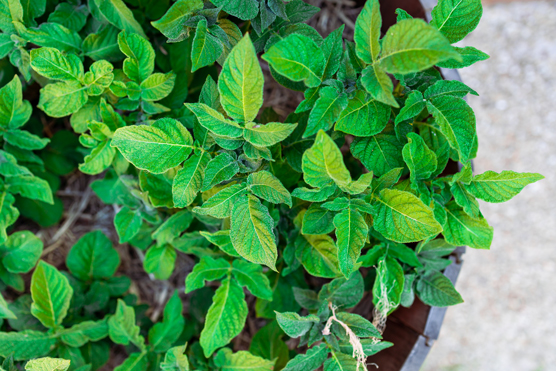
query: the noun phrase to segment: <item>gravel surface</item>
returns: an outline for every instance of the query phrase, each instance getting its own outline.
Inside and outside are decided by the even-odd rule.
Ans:
[[[453,371],[527,371],[556,370],[556,288],[554,279],[556,270],[556,2],[532,2],[528,1],[487,6],[479,27],[462,44],[474,46],[490,54],[491,58],[461,71],[463,81],[482,95],[468,99],[476,112],[480,147],[474,168],[478,174],[488,170],[501,171],[507,169],[523,172],[541,172],[547,179],[527,187],[519,196],[505,204],[480,204],[483,213],[495,230],[494,240],[490,251],[468,250],[457,287],[466,302],[448,310],[440,337],[433,349],[422,371],[448,370]]]

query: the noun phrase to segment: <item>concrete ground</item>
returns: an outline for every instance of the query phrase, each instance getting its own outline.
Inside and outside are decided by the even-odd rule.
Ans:
[[[462,44],[474,46],[490,54],[491,58],[461,71],[463,81],[482,95],[468,99],[476,113],[480,148],[475,164],[477,174],[489,170],[501,171],[507,169],[523,172],[540,172],[547,178],[527,187],[519,196],[505,204],[480,204],[483,213],[495,230],[494,240],[490,251],[468,250],[460,277],[456,286],[466,302],[448,310],[441,333],[422,371],[527,371],[556,370],[556,2],[537,2],[527,1],[486,6],[480,25]]]

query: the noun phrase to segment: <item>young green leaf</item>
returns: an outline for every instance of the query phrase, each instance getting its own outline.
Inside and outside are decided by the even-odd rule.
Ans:
[[[102,231],[94,231],[86,234],[77,241],[68,254],[66,260],[66,264],[71,273],[76,277],[84,281],[88,281],[92,279],[104,279],[112,277],[120,263],[120,258],[116,250],[113,248],[112,243]]]
[[[239,284],[246,287],[252,294],[261,299],[271,301],[273,293],[268,279],[264,274],[260,265],[254,264],[241,260],[234,260],[232,264],[232,274]]]
[[[407,135],[408,143],[403,147],[402,154],[404,159],[410,171],[411,182],[415,182],[419,180],[425,180],[429,178],[437,168],[437,161],[435,153],[428,148],[422,137],[415,133],[410,133]]]
[[[241,351],[234,353],[228,348],[224,348],[217,353],[214,359],[215,364],[223,371],[247,370],[260,371],[273,371],[276,360],[268,360],[254,355],[246,351]]]
[[[247,183],[250,191],[255,195],[269,202],[277,204],[280,203],[284,203],[291,207],[292,205],[292,200],[289,192],[282,184],[279,179],[267,171],[262,170],[249,175],[247,179]]]
[[[62,358],[55,358],[46,357],[42,358],[34,359],[26,363],[25,368],[26,371],[43,371],[47,370],[54,371],[66,371],[70,366],[70,360],[60,359]]]
[[[450,96],[439,96],[427,102],[427,109],[433,116],[441,131],[449,142],[451,147],[458,152],[461,161],[464,163],[471,158],[476,137],[476,120],[472,108],[461,98]]]
[[[250,122],[246,124],[243,134],[244,138],[250,143],[255,146],[262,147],[268,147],[284,140],[294,131],[298,124],[292,124],[272,122],[264,125]]]
[[[213,186],[230,179],[239,172],[239,166],[236,160],[228,153],[224,152],[212,159],[208,164],[205,170],[205,174],[201,191],[206,191],[212,188]]]
[[[69,283],[67,278],[51,265],[43,261],[40,261],[32,276],[31,283],[31,293],[33,300],[31,307],[31,314],[40,320],[43,325],[49,328],[55,328],[60,326],[67,313],[73,293],[73,290]]]
[[[302,165],[305,182],[314,187],[321,188],[335,183],[340,187],[346,187],[351,181],[351,176],[344,164],[342,154],[337,146],[334,142],[324,131],[320,130],[312,147],[303,154]]]
[[[314,323],[320,323],[320,318],[313,314],[303,317],[296,313],[288,312],[282,313],[276,312],[276,318],[278,323],[282,329],[286,334],[292,338],[296,338],[302,336],[310,330]]]
[[[452,283],[446,276],[439,272],[432,271],[417,279],[416,289],[420,299],[427,305],[439,307],[444,307],[464,303],[461,295],[457,292]]]
[[[243,38],[232,50],[228,56],[222,68],[222,71],[218,80],[218,88],[221,98],[221,103],[228,115],[236,120],[246,122],[253,121],[262,105],[264,80],[261,68],[258,61],[255,50],[248,33]]]
[[[118,33],[118,45],[122,53],[123,53],[128,57],[124,60],[123,67],[123,71],[129,78],[137,83],[140,83],[153,73],[154,67],[155,52],[149,42],[144,38],[139,35],[142,33],[137,33],[126,30]],[[108,2],[113,1],[122,1],[120,0],[95,0],[98,1],[104,1]]]
[[[447,221],[442,232],[447,242],[455,246],[467,246],[480,249],[489,249],[493,238],[493,229],[483,217],[474,218],[470,216],[459,206],[455,202],[451,202],[446,205],[445,209],[447,214]]]
[[[272,68],[280,74],[293,81],[304,81],[308,87],[316,87],[320,85],[324,70],[325,64],[325,58],[323,52],[311,38],[300,34],[294,33],[281,40],[272,46],[262,57],[265,60],[269,63]]]
[[[183,168],[178,171],[173,181],[172,188],[172,193],[174,205],[177,207],[185,207],[190,205],[195,199],[202,186],[205,170],[210,160],[210,154],[203,152],[199,155],[194,154],[184,163]]]
[[[200,336],[200,343],[206,358],[213,354],[215,350],[227,344],[243,330],[248,311],[242,287],[234,280],[228,278],[222,281],[222,285],[217,289],[213,298],[213,302],[208,311],[205,324]]]
[[[149,331],[148,337],[149,343],[155,352],[163,352],[169,350],[173,343],[177,341],[183,329],[185,321],[182,314],[183,306],[177,291],[174,291],[174,293],[165,306],[163,313],[163,321],[155,324]]]
[[[368,231],[368,227],[363,216],[357,211],[348,207],[334,217],[334,225],[336,228],[336,233],[338,249],[338,258],[340,270],[345,277],[349,278],[352,272],[358,269],[357,262],[367,238]]]
[[[63,55],[58,49],[46,47],[35,49],[30,52],[31,58],[31,66],[36,72],[45,77],[52,80],[70,81],[74,80],[79,81],[84,78],[84,72],[83,65],[79,58],[73,54]]]
[[[319,345],[309,349],[306,354],[299,354],[289,361],[283,371],[298,371],[315,370],[319,368],[324,362],[327,358],[329,353],[329,348],[323,343]]]
[[[98,10],[105,18],[111,24],[121,30],[123,30],[131,35],[136,34],[145,38],[147,38],[141,26],[134,17],[132,12],[122,0],[94,0],[96,6]]]
[[[432,19],[430,24],[438,29],[448,39],[450,43],[455,43],[462,40],[465,36],[476,28],[480,20],[483,11],[481,1],[477,0],[460,1],[454,0],[440,0],[436,6],[432,9]]]
[[[119,242],[122,243],[129,242],[138,234],[143,223],[142,218],[138,211],[129,209],[126,205],[115,215],[114,221],[114,225],[117,233],[119,237]]]
[[[40,97],[38,107],[50,116],[58,118],[67,116],[78,111],[87,102],[88,96],[86,92],[87,87],[74,80],[65,82],[51,83],[47,85],[40,90]]]
[[[27,273],[33,268],[40,257],[43,250],[43,244],[41,240],[29,231],[19,231],[10,235],[8,239],[0,246],[1,264],[8,271],[12,273]]]
[[[365,167],[375,175],[380,177],[395,169],[404,168],[405,164],[403,159],[402,152],[404,144],[400,142],[394,133],[386,131],[382,133],[371,137],[361,138],[355,138],[350,147],[351,152],[355,158],[360,160]]]
[[[349,101],[345,109],[340,113],[335,126],[335,130],[360,137],[366,137],[378,134],[386,127],[390,116],[390,108],[384,104],[374,99],[368,99],[367,94],[361,90],[357,90],[355,94]]]
[[[111,145],[117,148],[125,158],[139,168],[158,174],[162,173],[178,165],[187,159],[192,150],[193,141],[190,133],[178,121],[168,118],[158,119],[152,126],[143,125],[131,126],[118,129],[114,135]]]
[[[334,212],[325,208],[318,204],[314,203],[310,205],[310,206],[303,216],[301,233],[304,235],[319,235],[331,233],[335,229],[333,222],[334,216]]]
[[[237,199],[233,207],[231,217],[231,228],[230,235],[232,243],[236,251],[248,261],[258,264],[263,264],[276,271],[275,263],[277,258],[276,238],[273,232],[273,221],[266,206],[264,206],[256,196],[248,195],[247,197],[243,196]]]
[[[380,45],[379,41],[381,33],[382,19],[380,11],[380,5],[378,0],[368,0],[357,18],[355,28],[354,40],[356,44],[356,52],[358,57],[368,64],[372,64],[377,59],[380,52]]]
[[[382,68],[376,63],[365,68],[362,73],[361,82],[366,91],[376,100],[383,103],[397,108],[399,105],[393,95],[393,84],[390,78]]]
[[[311,235],[303,236],[299,235],[295,242],[295,251],[296,257],[310,274],[317,277],[332,278],[340,276],[338,260],[338,249],[329,235]]]
[[[183,346],[177,346],[172,348],[167,351],[163,360],[160,365],[162,371],[190,371],[188,357],[184,354],[185,352],[186,345]]]
[[[237,202],[238,198],[248,192],[246,184],[235,184],[221,190],[202,204],[200,207],[196,207],[192,210],[199,215],[209,215],[216,218],[225,218],[230,216],[232,212],[232,209]]]
[[[138,347],[141,351],[145,350],[144,338],[140,333],[140,328],[135,323],[135,312],[133,307],[127,306],[123,300],[118,299],[117,307],[115,313],[108,319],[109,329],[109,335],[111,340],[115,343],[125,345],[132,343]]]
[[[450,59],[460,60],[460,55],[452,49],[449,41],[436,29],[420,19],[408,19],[400,21],[389,29],[382,42],[382,50],[380,58],[377,62],[390,73],[406,74],[423,70],[433,66],[439,62]]]
[[[374,221],[373,227],[385,237],[393,241],[403,243],[419,241],[436,235],[442,232],[442,227],[435,219],[432,210],[428,207],[418,198],[411,193],[397,190],[384,189],[380,193],[380,197],[377,198],[373,205],[374,209],[373,217]]]
[[[408,96],[405,102],[404,106],[396,117],[395,122],[397,125],[403,121],[414,118],[416,116],[426,107],[426,102],[423,97],[423,94],[419,91],[412,91]]]
[[[167,280],[173,272],[177,255],[176,251],[169,243],[161,246],[155,246],[150,248],[145,255],[145,259],[143,265],[145,272],[154,274],[155,278],[161,280]]]
[[[223,50],[223,45],[219,39],[208,32],[206,19],[201,19],[197,25],[191,51],[192,71],[193,72],[201,68],[209,65],[215,62],[222,52]]]
[[[319,97],[316,101],[314,106],[309,116],[307,127],[303,135],[304,139],[315,134],[320,130],[328,131],[333,125],[340,114],[346,107],[348,103],[348,99],[346,94],[342,92],[340,94],[333,86],[325,86],[319,90]]]
[[[499,173],[488,171],[482,174],[474,176],[470,184],[465,186],[466,190],[479,199],[489,202],[496,203],[508,201],[519,193],[527,185],[538,181],[545,178],[541,175],[536,173],[518,173],[506,170]]]
[[[489,55],[471,46],[467,46],[463,48],[455,47],[454,46],[454,50],[459,53],[462,59],[461,62],[453,59],[447,60],[436,64],[438,67],[452,69],[458,69],[467,67],[477,62],[485,60],[489,58]]]
[[[211,281],[221,279],[230,269],[230,264],[225,260],[221,258],[215,259],[209,256],[205,256],[195,265],[193,271],[187,276],[185,292],[188,293],[203,287],[206,280]]]

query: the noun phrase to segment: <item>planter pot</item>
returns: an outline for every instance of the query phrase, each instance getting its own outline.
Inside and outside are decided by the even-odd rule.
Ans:
[[[391,342],[395,345],[368,358],[368,363],[374,363],[379,366],[381,371],[419,371],[423,364],[432,346],[438,337],[447,308],[431,307],[426,305],[416,297],[414,304],[409,308],[400,307],[389,316],[383,336],[384,340]],[[430,21],[430,14],[438,0],[380,0],[383,23],[383,33],[396,22],[395,10],[400,7],[416,18],[421,18]],[[463,263],[462,256],[465,252],[465,247],[458,247],[450,257],[452,264],[445,269],[444,274],[455,284]],[[441,69],[442,76],[448,80],[461,80],[457,70]],[[449,163],[446,169],[445,174],[455,174],[459,169],[458,163]],[[357,6],[363,6],[366,1],[359,1]]]

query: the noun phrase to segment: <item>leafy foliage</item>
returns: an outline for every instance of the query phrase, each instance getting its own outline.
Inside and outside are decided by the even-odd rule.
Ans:
[[[319,10],[301,0],[180,0],[176,1],[92,0],[87,3],[37,0],[0,0],[0,57],[7,57],[0,93],[0,291],[0,355],[3,369],[14,369],[14,362],[28,361],[26,370],[97,370],[108,361],[111,347],[118,343],[128,356],[115,370],[267,370],[358,369],[366,358],[393,344],[382,340],[382,321],[400,305],[410,307],[416,297],[430,306],[450,306],[464,301],[443,273],[456,246],[489,249],[494,232],[480,211],[478,200],[495,203],[509,201],[527,185],[544,178],[538,174],[507,171],[472,174],[471,162],[478,150],[476,118],[465,97],[479,94],[460,81],[444,81],[439,68],[463,68],[489,57],[473,47],[452,47],[476,27],[483,11],[480,0],[439,0],[429,24],[398,8],[398,21],[383,34],[379,0],[368,0],[355,23],[353,42],[343,38],[344,26],[324,37],[306,23]],[[128,243],[142,260],[145,273],[153,280],[171,280],[184,254],[193,265],[184,282],[189,311],[185,317],[180,292],[167,290],[152,310],[139,303],[130,279],[117,273],[122,259],[110,239],[99,230],[82,236],[67,255],[65,272],[41,260],[43,242],[27,230],[10,233],[20,214],[44,226],[55,225],[63,213],[63,204],[54,194],[62,177],[77,168],[87,175],[105,174],[90,185],[100,200],[115,207],[114,225],[120,244]],[[304,100],[284,119],[264,102],[265,79],[304,94]],[[231,345],[247,326],[253,332],[249,351],[232,352]],[[360,316],[357,306],[368,290],[374,306],[374,318]],[[25,291],[22,275],[33,270],[29,295],[13,296],[13,290]],[[287,338],[297,338],[305,353],[288,349]],[[57,128],[64,123],[80,136]],[[459,162],[459,172],[449,170]]]

